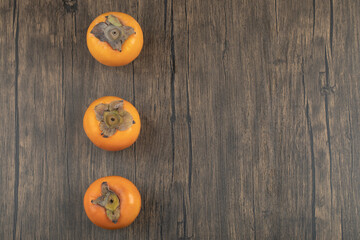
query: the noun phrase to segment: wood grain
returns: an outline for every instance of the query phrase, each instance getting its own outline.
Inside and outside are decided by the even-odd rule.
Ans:
[[[350,0],[260,1],[212,0],[96,1],[0,0],[0,57],[0,93],[1,119],[0,162],[1,198],[0,239],[360,239],[360,173],[360,108],[360,33],[360,2]],[[133,103],[141,114],[142,128],[138,142],[122,152],[106,152],[95,147],[87,138],[82,128],[82,117],[88,105],[95,99],[107,95],[119,96]],[[138,59],[126,66],[115,68],[102,65],[92,58],[87,49],[85,37],[88,26],[97,15],[109,11],[126,12],[139,21],[144,33],[144,47]],[[82,206],[82,198],[87,188],[94,180],[107,175],[119,175],[127,178],[136,184],[142,194],[142,209],[136,221],[126,229],[110,231],[96,227],[87,218]]]

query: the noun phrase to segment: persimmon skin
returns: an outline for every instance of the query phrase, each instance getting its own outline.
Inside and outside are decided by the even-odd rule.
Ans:
[[[125,178],[118,176],[108,176],[96,180],[89,186],[84,196],[84,208],[87,215],[90,220],[96,225],[102,228],[109,229],[116,229],[123,228],[128,226],[135,220],[139,213],[141,208],[141,196],[136,186],[132,182]],[[104,208],[98,205],[91,203],[91,200],[97,199],[101,194],[101,185],[103,182],[107,182],[111,190],[119,197],[120,201],[120,216],[117,223],[113,223],[106,215]]]
[[[90,25],[87,31],[87,46],[91,54],[96,60],[105,65],[110,66],[122,66],[128,64],[137,58],[141,51],[143,46],[143,33],[141,28],[138,22],[134,18],[127,14],[119,12],[108,12],[97,16]],[[105,22],[108,15],[113,15],[117,17],[123,25],[128,26],[134,28],[135,34],[133,34],[123,43],[122,47],[122,51],[114,50],[107,42],[103,42],[94,36],[91,32],[95,25],[101,22]]]
[[[91,141],[98,147],[105,150],[110,151],[117,151],[122,150],[129,147],[136,141],[138,137],[140,132],[141,126],[140,118],[137,110],[132,104],[118,97],[112,96],[106,96],[98,99],[91,103],[85,113],[83,120],[83,127],[86,134]],[[95,106],[101,103],[108,104],[115,100],[123,100],[124,102],[124,109],[131,114],[135,123],[128,129],[124,131],[119,131],[117,130],[115,134],[109,137],[105,138],[101,135],[101,131],[99,126],[100,122],[96,119],[96,115],[94,110]]]

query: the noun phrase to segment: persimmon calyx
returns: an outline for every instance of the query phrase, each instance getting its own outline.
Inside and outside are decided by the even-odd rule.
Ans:
[[[101,103],[95,106],[94,110],[96,115],[96,119],[101,122],[99,126],[102,133],[103,137],[109,137],[115,134],[116,130],[123,131],[128,129],[135,123],[131,114],[124,109],[124,100],[116,100],[108,104]]]
[[[96,199],[95,200],[91,200],[91,203],[96,204],[100,206],[105,208],[106,214],[109,220],[113,222],[113,223],[117,223],[118,220],[120,216],[120,201],[118,197],[114,192],[110,190],[108,185],[107,182],[103,182],[101,186],[101,191],[102,195]]]
[[[121,51],[122,44],[133,34],[135,33],[134,29],[133,28],[129,26],[125,26],[120,22],[118,18],[112,15],[108,15],[105,22],[101,22],[96,25],[95,26],[91,31],[92,34],[101,41],[106,42],[115,50]]]

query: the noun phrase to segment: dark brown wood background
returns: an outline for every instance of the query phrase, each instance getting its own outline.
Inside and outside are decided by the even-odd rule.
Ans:
[[[225,239],[360,239],[360,14],[360,0],[273,0],[269,1],[239,0],[114,0],[108,1],[0,0],[0,95],[1,123],[0,158],[1,170],[0,239]],[[142,120],[142,131],[136,144],[121,152],[106,152],[94,146],[87,138],[82,127],[82,117],[88,105],[94,100],[105,95],[115,95],[131,101],[138,109]],[[128,66],[115,68],[103,66],[92,58],[86,47],[86,29],[97,15],[109,11],[124,11],[136,18],[144,30],[144,47],[138,59]],[[108,175],[118,175],[128,178],[138,186],[142,196],[142,209],[136,221],[126,229],[111,231],[98,228],[89,221],[83,209],[82,199],[87,187],[96,179]]]

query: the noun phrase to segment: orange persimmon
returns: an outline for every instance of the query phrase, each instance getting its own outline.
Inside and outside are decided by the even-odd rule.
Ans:
[[[137,139],[139,135],[141,126],[140,118],[137,110],[132,104],[118,97],[112,96],[107,96],[98,99],[91,103],[85,113],[83,120],[83,127],[88,138],[99,148],[110,151],[118,151],[126,148],[132,145]]]
[[[87,31],[87,46],[92,56],[101,63],[108,66],[122,66],[128,64],[138,57],[143,46],[143,32],[138,22],[134,18],[127,14],[119,12],[108,12],[101,15],[94,19]]]
[[[141,197],[139,191],[133,183],[127,179],[119,176],[109,176],[98,179],[91,184],[84,195],[84,209],[89,219],[97,226],[107,229],[115,229],[127,227],[129,225],[135,220],[139,213],[141,208]]]

